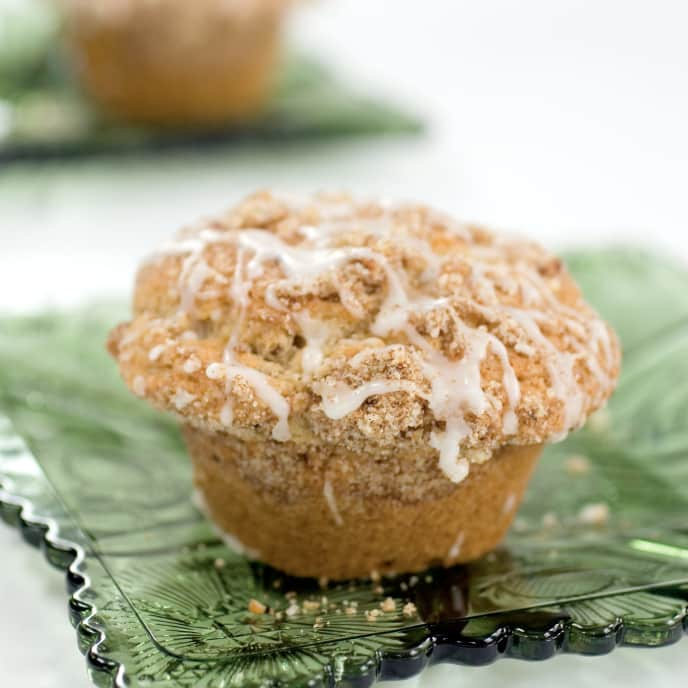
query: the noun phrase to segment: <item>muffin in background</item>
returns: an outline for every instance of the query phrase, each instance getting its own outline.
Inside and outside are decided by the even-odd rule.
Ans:
[[[281,25],[288,0],[92,0],[59,0],[65,12],[65,36],[78,76],[85,90],[110,115],[135,123],[159,126],[193,126],[208,127],[249,120],[259,112],[269,94],[279,52]]]

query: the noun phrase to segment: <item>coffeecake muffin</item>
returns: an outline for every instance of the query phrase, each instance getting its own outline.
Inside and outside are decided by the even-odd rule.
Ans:
[[[586,303],[562,262],[533,243],[501,237],[421,205],[358,201],[347,195],[319,194],[306,198],[263,192],[250,196],[227,213],[183,229],[174,240],[147,259],[139,271],[133,302],[133,319],[112,331],[108,344],[131,391],[179,417],[193,463],[199,502],[232,546],[291,574],[339,579],[379,572],[408,572],[473,560],[497,545],[509,527],[543,444],[561,439],[607,401],[619,373],[620,353],[615,335]]]
[[[86,91],[111,115],[137,123],[165,126],[211,126],[250,119],[259,111],[268,94],[278,54],[280,30],[287,0],[59,0],[65,9],[67,41],[80,79]]]

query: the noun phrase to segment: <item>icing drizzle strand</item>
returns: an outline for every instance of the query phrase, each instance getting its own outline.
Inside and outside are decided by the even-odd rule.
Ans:
[[[430,443],[439,452],[439,467],[456,484],[468,475],[470,462],[460,451],[472,430],[469,416],[477,417],[489,411],[502,414],[502,434],[507,440],[520,429],[517,412],[521,398],[520,385],[503,341],[484,326],[473,327],[461,319],[448,298],[431,298],[414,292],[403,269],[397,268],[385,254],[367,246],[338,245],[337,238],[355,231],[365,236],[394,242],[423,260],[426,266],[422,277],[428,284],[439,278],[443,259],[425,239],[395,230],[390,214],[394,209],[384,206],[383,216],[372,220],[351,219],[348,203],[320,199],[300,200],[278,197],[296,211],[305,206],[317,209],[320,220],[316,225],[304,224],[297,230],[304,240],[292,246],[272,232],[260,228],[226,229],[200,228],[195,235],[163,248],[162,253],[185,255],[180,276],[181,308],[191,314],[204,286],[213,281],[213,289],[227,289],[236,310],[235,324],[221,360],[206,367],[208,378],[225,380],[229,400],[221,412],[221,421],[229,426],[233,420],[231,387],[240,376],[277,418],[271,434],[276,441],[289,440],[289,403],[262,372],[241,363],[237,354],[238,337],[246,317],[252,285],[269,263],[279,265],[283,278],[268,285],[264,302],[274,310],[286,310],[277,295],[282,290],[334,271],[351,262],[374,263],[385,276],[385,296],[370,329],[378,337],[401,337],[419,354],[425,385],[406,380],[372,379],[352,388],[344,382],[313,381],[310,388],[321,397],[321,408],[330,419],[338,420],[357,410],[369,397],[403,391],[424,399],[439,424],[431,434]],[[470,275],[481,297],[470,304],[489,321],[508,318],[519,327],[524,340],[516,350],[528,357],[540,351],[549,377],[549,392],[563,404],[564,433],[582,423],[586,398],[573,370],[577,359],[582,359],[592,373],[604,382],[604,373],[595,352],[600,351],[608,364],[613,354],[607,329],[600,321],[586,322],[577,311],[560,303],[537,270],[524,261],[506,270],[498,260],[501,248],[497,240],[493,245],[472,246]],[[304,380],[313,378],[321,365],[330,334],[328,326],[304,310],[291,313],[305,340],[301,361]],[[413,318],[438,310],[448,314],[463,343],[462,357],[450,359],[417,330]],[[231,282],[208,265],[204,257],[205,247],[216,242],[228,243],[236,248],[236,265]],[[552,309],[570,330],[565,339],[574,353],[559,350],[541,330],[544,314],[536,307]],[[485,390],[480,369],[488,356],[494,357],[502,367],[503,405]],[[335,279],[340,301],[354,317],[362,317],[360,306]],[[507,306],[497,297],[496,288],[512,294],[519,289],[524,307]],[[465,228],[440,218],[449,231],[468,243],[471,237]],[[366,356],[374,349],[366,349],[356,356]]]

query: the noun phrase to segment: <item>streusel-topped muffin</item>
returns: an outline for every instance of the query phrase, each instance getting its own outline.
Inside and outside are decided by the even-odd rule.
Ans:
[[[133,122],[161,126],[213,126],[250,119],[260,110],[269,92],[278,54],[283,16],[289,0],[59,0],[66,13],[66,35],[78,76],[87,92],[110,114]]]
[[[230,541],[251,555],[294,574],[343,578],[379,571],[410,571],[471,560],[497,545],[509,526],[542,445],[566,436],[606,401],[616,384],[620,357],[616,336],[584,301],[562,262],[533,243],[503,238],[421,205],[358,201],[347,195],[318,194],[306,199],[263,191],[247,198],[224,215],[187,227],[143,264],[136,283],[133,320],[114,329],[108,344],[131,391],[180,417],[195,469],[195,479],[204,508]]]

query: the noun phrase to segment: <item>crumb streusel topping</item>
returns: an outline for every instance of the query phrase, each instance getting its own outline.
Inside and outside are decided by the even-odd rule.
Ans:
[[[561,438],[604,403],[614,388],[619,368],[619,349],[614,333],[584,301],[561,261],[533,243],[500,237],[476,226],[460,224],[444,214],[420,205],[357,201],[346,195],[320,194],[306,199],[262,191],[249,197],[224,215],[188,227],[146,261],[139,272],[134,300],[134,319],[114,330],[109,345],[131,390],[197,427],[246,437],[296,443],[327,443],[383,455],[414,446],[436,449],[441,470],[455,483],[467,476],[471,462],[487,460],[495,449],[506,444],[536,444]]]

